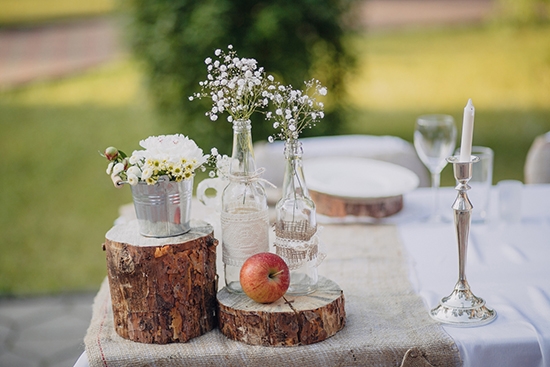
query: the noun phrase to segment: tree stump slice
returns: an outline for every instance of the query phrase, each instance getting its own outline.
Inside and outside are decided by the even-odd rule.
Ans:
[[[286,295],[274,303],[268,304],[261,304],[254,301],[245,294],[234,294],[223,288],[217,295],[219,309],[218,316],[220,330],[226,337],[252,345],[273,346],[287,346],[308,345],[322,341],[334,335],[345,326],[345,304],[343,291],[336,283],[328,279],[320,277],[317,291],[309,295],[295,297]]]
[[[187,341],[213,329],[217,325],[216,308],[217,277],[216,272],[216,247],[218,242],[213,236],[213,228],[203,221],[191,221],[191,231],[179,236],[164,238],[148,238],[139,234],[138,222],[134,220],[124,224],[117,225],[107,232],[104,247],[106,256],[115,330],[122,337],[136,342],[162,344]]]
[[[344,217],[349,216],[382,218],[390,216],[400,211],[403,207],[403,195],[379,198],[364,198],[366,199],[340,197],[318,192],[310,189],[309,192],[313,201],[315,202],[317,213],[332,217]]]

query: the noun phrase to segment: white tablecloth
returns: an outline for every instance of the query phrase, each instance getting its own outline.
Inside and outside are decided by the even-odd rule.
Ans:
[[[497,318],[492,324],[471,328],[444,327],[458,346],[465,366],[497,366],[501,367],[534,366],[550,366],[550,185],[525,185],[521,209],[522,219],[519,225],[505,225],[498,220],[496,187],[492,193],[489,220],[484,224],[473,224],[471,229],[466,269],[467,278],[474,294],[486,300],[488,306],[496,310]],[[458,278],[458,254],[456,237],[453,223],[431,226],[409,219],[413,212],[431,204],[430,190],[420,189],[406,196],[405,204],[406,210],[393,220],[398,220],[403,243],[408,252],[410,277],[413,287],[422,296],[428,309],[436,307],[440,299],[451,292]],[[454,190],[446,187],[441,193],[440,203],[447,204],[448,216],[452,216],[451,206],[456,195]]]
[[[497,310],[498,318],[492,323],[484,326],[471,328],[443,327],[458,345],[465,367],[492,366],[504,367],[531,366],[550,366],[550,247],[550,185],[529,185],[524,187],[522,206],[522,221],[519,225],[505,226],[498,221],[496,188],[492,193],[489,217],[485,224],[472,224],[466,274],[474,294],[485,299],[488,306]],[[436,225],[426,223],[419,220],[430,208],[432,202],[430,189],[418,189],[405,196],[404,209],[396,215],[379,222],[397,224],[408,256],[410,280],[415,290],[425,301],[427,311],[436,306],[440,299],[452,291],[458,276],[458,260],[456,236],[452,222]],[[457,194],[451,187],[440,190],[440,203],[449,219],[453,216],[451,206]],[[87,366],[87,359],[84,353],[74,366]]]

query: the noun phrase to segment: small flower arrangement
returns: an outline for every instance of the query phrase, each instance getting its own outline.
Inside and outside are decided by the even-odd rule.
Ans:
[[[197,169],[204,170],[210,156],[204,154],[194,141],[181,134],[152,136],[140,142],[140,146],[145,150],[135,150],[129,158],[123,151],[110,147],[102,154],[109,162],[106,172],[111,178],[116,188],[120,187],[125,183],[136,186],[141,180],[152,186],[158,182],[161,177],[165,177],[169,180],[178,182],[193,178]]]
[[[220,49],[215,50],[215,60],[209,57],[204,60],[207,67],[207,79],[199,83],[201,91],[190,96],[189,100],[208,98],[212,99],[212,108],[204,114],[213,121],[217,120],[219,115],[225,112],[229,114],[228,121],[233,122],[239,120],[249,120],[251,116],[256,110],[266,107],[269,103],[268,94],[274,82],[273,76],[266,74],[263,68],[258,66],[256,60],[251,58],[240,58],[229,44],[227,53]]]
[[[278,84],[274,87],[268,97],[274,105],[275,111],[266,113],[266,120],[273,120],[273,128],[280,131],[268,137],[269,142],[273,142],[277,138],[285,141],[298,139],[301,132],[307,127],[312,127],[324,117],[324,104],[316,99],[317,96],[325,96],[327,93],[327,88],[321,85],[318,80],[313,79],[305,82],[306,90],[296,90],[289,86]]]

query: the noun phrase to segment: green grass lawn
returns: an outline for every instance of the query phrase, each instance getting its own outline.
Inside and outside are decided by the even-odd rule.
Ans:
[[[69,79],[36,85],[0,95],[0,114],[2,129],[0,144],[3,148],[2,173],[0,177],[0,188],[2,192],[2,209],[0,213],[0,293],[29,293],[78,289],[95,289],[106,274],[104,255],[101,249],[105,233],[112,225],[120,205],[132,201],[129,188],[115,189],[106,173],[107,161],[97,153],[112,144],[128,150],[139,149],[139,140],[150,135],[166,132],[155,121],[146,102],[138,73],[134,65],[128,62],[121,62]]]
[[[134,63],[122,60],[76,77],[33,85],[16,90],[0,92],[0,144],[4,153],[1,165],[0,188],[2,194],[0,220],[0,294],[21,294],[89,289],[96,289],[106,274],[105,258],[101,248],[105,233],[112,225],[120,205],[131,201],[130,188],[114,189],[105,173],[106,163],[97,152],[112,144],[130,151],[136,148],[139,140],[153,134],[168,134],[178,132],[155,121],[141,79],[141,73]],[[536,136],[550,130],[550,26],[511,31],[504,29],[474,28],[369,34],[351,40],[360,58],[360,72],[349,82],[350,112],[342,133],[392,134],[411,140],[416,115],[438,112],[454,115],[460,131],[463,107],[471,97],[476,107],[474,144],[491,146],[495,151],[495,181],[506,178],[523,179],[522,169],[527,150]],[[443,183],[452,184],[449,168]]]

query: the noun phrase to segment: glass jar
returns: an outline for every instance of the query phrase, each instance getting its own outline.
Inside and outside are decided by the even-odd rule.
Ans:
[[[285,144],[285,153],[286,164],[284,176],[282,197],[276,205],[275,243],[276,253],[282,257],[289,267],[291,276],[290,286],[286,294],[293,295],[304,295],[312,293],[316,290],[318,279],[317,268],[318,264],[319,244],[317,236],[316,212],[315,205],[309,195],[304,176],[302,159],[303,151],[301,142],[294,140],[287,140]]]
[[[229,171],[229,183],[225,188],[222,195],[221,223],[222,231],[222,256],[224,267],[225,285],[229,291],[237,293],[243,292],[239,280],[241,267],[248,258],[256,253],[269,251],[269,218],[266,192],[260,181],[260,176],[256,169],[254,159],[251,132],[251,121],[238,120],[233,123],[234,132],[232,156]]]

